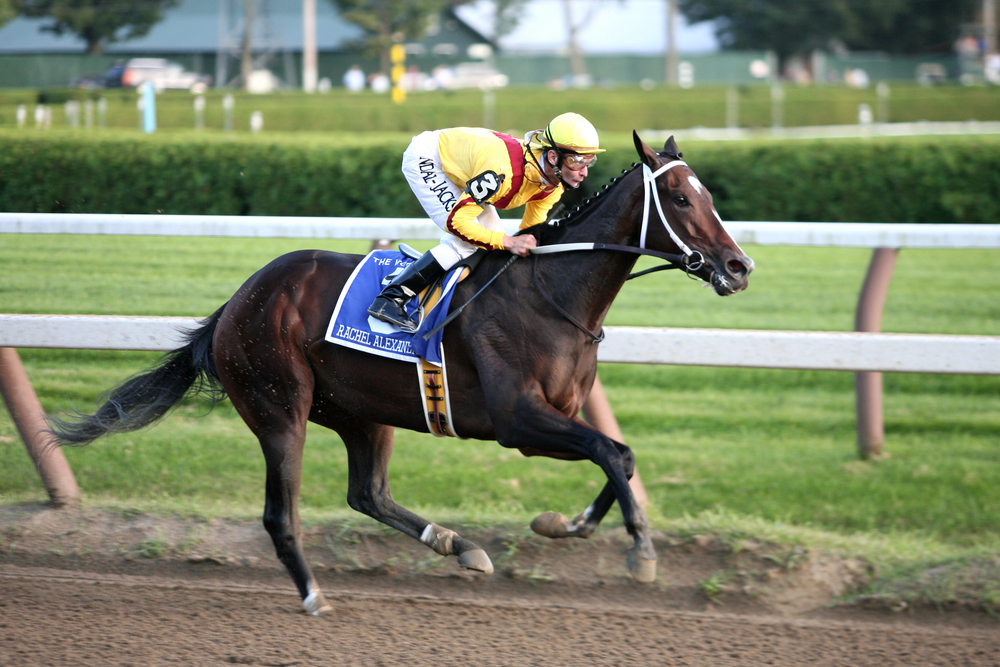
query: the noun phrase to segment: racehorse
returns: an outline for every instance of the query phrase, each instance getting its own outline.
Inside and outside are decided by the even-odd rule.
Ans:
[[[452,304],[465,303],[465,308],[445,329],[443,338],[455,431],[465,437],[494,441],[527,455],[590,461],[602,468],[608,481],[593,503],[573,519],[548,511],[531,522],[535,532],[550,537],[589,537],[617,499],[633,543],[625,562],[635,581],[653,582],[656,556],[645,515],[628,486],[636,464],[631,449],[593,429],[576,417],[594,383],[602,322],[640,254],[659,256],[711,285],[719,296],[745,290],[753,264],[724,229],[709,192],[682,159],[672,136],[659,154],[633,135],[641,161],[564,219],[524,230],[536,236],[540,248],[566,251],[521,259],[502,251],[488,252],[470,277],[458,285]],[[362,256],[306,249],[281,256],[251,276],[226,304],[189,334],[185,345],[167,354],[158,366],[113,388],[96,414],[52,422],[53,433],[62,444],[85,444],[106,433],[137,430],[159,419],[189,391],[224,391],[260,443],[266,463],[266,495],[263,523],[300,593],[306,612],[318,615],[330,610],[302,553],[298,508],[303,450],[308,420],[327,427],[340,435],[349,455],[349,506],[419,540],[443,556],[455,555],[464,568],[490,573],[494,567],[485,552],[470,541],[415,514],[393,501],[387,476],[395,427],[427,432],[424,399],[409,364],[325,342],[324,334],[343,287]]]

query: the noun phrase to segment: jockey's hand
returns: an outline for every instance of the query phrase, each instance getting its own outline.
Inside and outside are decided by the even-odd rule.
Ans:
[[[527,256],[532,248],[537,246],[536,238],[529,234],[516,236],[504,235],[502,242],[503,248],[516,255],[523,257]]]

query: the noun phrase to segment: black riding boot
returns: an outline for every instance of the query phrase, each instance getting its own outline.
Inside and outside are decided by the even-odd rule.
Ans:
[[[416,331],[418,324],[405,313],[406,304],[445,270],[437,261],[430,252],[426,252],[395,277],[390,282],[368,308],[368,314],[379,320],[393,324],[409,332]]]

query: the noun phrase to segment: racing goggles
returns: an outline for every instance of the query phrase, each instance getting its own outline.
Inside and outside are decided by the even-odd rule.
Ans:
[[[593,154],[579,154],[572,153],[563,155],[563,161],[566,166],[572,170],[578,171],[591,166],[596,162],[597,156]]]

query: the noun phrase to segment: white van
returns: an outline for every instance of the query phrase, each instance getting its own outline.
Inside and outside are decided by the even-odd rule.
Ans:
[[[198,84],[205,86],[211,84],[211,77],[186,71],[181,65],[162,58],[134,58],[129,60],[122,75],[122,87],[137,87],[143,83],[148,81],[152,82],[157,92],[161,92],[166,89],[189,89]]]

